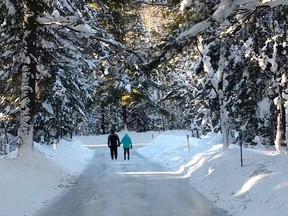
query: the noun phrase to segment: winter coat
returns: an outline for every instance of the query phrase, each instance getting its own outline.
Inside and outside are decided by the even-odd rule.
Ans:
[[[114,148],[120,145],[119,138],[117,134],[113,133],[109,135],[108,140],[108,147],[110,147]]]
[[[129,135],[127,134],[125,134],[123,138],[121,140],[121,144],[123,144],[123,148],[131,148],[132,146],[132,141]]]

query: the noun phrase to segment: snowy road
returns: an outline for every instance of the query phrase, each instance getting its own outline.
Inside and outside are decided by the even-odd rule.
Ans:
[[[79,178],[76,184],[70,188],[68,192],[57,198],[44,209],[35,216],[135,216],[133,215],[142,216],[226,216],[224,213],[212,207],[211,204],[196,193],[189,184],[187,179],[182,178],[177,174],[165,169],[158,164],[150,161],[144,158],[133,149],[131,155],[131,161],[123,161],[123,149],[119,148],[119,155],[117,161],[111,161],[107,147],[95,147],[95,156],[89,166]]]

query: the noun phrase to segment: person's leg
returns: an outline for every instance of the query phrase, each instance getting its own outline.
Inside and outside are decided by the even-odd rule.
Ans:
[[[118,149],[116,145],[114,152],[115,154],[114,153],[115,157],[115,160],[117,160],[118,152],[117,151]]]
[[[112,161],[114,158],[113,153],[113,149],[114,148],[110,147],[110,152]]]
[[[129,148],[127,148],[128,160],[130,160],[130,153]]]
[[[124,148],[124,160],[126,160],[126,156],[127,148]]]

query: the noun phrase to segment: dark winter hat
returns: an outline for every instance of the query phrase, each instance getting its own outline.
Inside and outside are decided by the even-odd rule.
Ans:
[[[116,130],[112,129],[109,131],[113,134],[116,132],[114,131]]]

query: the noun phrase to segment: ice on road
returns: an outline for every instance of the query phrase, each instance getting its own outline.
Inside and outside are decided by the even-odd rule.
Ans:
[[[46,208],[38,212],[36,216],[135,216],[133,215],[142,216],[225,216],[224,212],[216,208],[196,192],[192,188],[187,179],[184,178],[178,173],[168,170],[155,162],[145,159],[133,149],[131,152],[131,159],[128,161],[123,159],[123,149],[119,147],[118,154],[118,161],[111,160],[108,147],[95,147],[95,156],[88,167],[78,178],[76,184],[52,202],[47,204]]]

